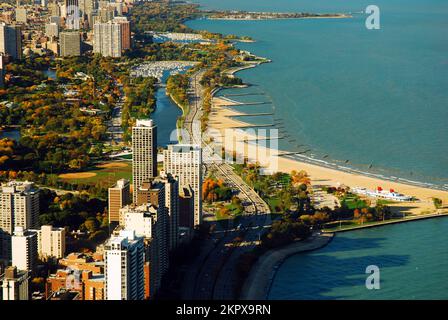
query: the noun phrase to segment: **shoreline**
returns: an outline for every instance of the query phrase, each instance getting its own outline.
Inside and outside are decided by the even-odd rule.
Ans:
[[[373,228],[402,223],[418,221],[436,218],[444,217],[448,217],[448,212],[441,212],[439,213],[434,213],[423,215],[418,215],[400,218],[395,219],[391,219],[383,221],[376,221],[372,223],[368,223],[360,225],[357,225],[339,229],[335,228],[331,229],[322,229],[323,232],[329,232],[336,233],[352,231],[363,229]]]
[[[275,16],[267,17],[262,17],[258,18],[254,17],[232,17],[231,15],[227,17],[223,16],[224,17],[207,17],[208,20],[212,20],[233,21],[254,21],[285,20],[291,20],[314,19],[344,19],[353,18],[353,15],[349,14],[336,14],[332,15],[317,15],[290,17],[279,17]]]
[[[267,300],[268,295],[277,271],[280,266],[289,257],[300,253],[312,251],[325,247],[334,237],[334,233],[322,233],[320,234],[316,234],[305,240],[293,243],[279,249],[272,249],[261,255],[252,268],[247,279],[245,280],[239,299],[244,300]]]
[[[310,176],[312,184],[338,187],[343,185],[351,188],[360,187],[375,189],[380,185],[385,189],[392,189],[404,194],[416,197],[420,201],[394,203],[390,205],[391,209],[400,213],[417,215],[431,213],[436,211],[432,201],[433,198],[440,198],[445,204],[441,211],[448,212],[448,191],[431,187],[420,182],[413,183],[409,180],[382,176],[373,173],[363,172],[356,168],[351,168],[331,163],[315,158],[311,158],[300,155],[283,155],[287,151],[272,149],[267,145],[256,146],[245,140],[243,148],[245,153],[251,155],[257,155],[257,161],[264,163],[277,162],[277,171],[289,173],[293,170],[305,170]],[[227,129],[241,129],[255,127],[251,123],[241,120],[240,116],[251,114],[231,109],[239,104],[231,100],[215,96],[220,91],[228,88],[220,87],[212,91],[212,107],[209,118],[209,126],[223,135]],[[261,63],[252,63],[245,66],[227,69],[224,73],[231,74],[247,69],[255,67]],[[234,141],[241,141],[241,137],[246,138],[252,135],[234,132]],[[242,150],[237,146],[233,145],[227,150],[230,152]],[[266,157],[260,158],[260,154],[270,154]],[[254,161],[253,157],[248,159]]]
[[[244,282],[242,290],[240,294],[240,299],[245,300],[267,300],[278,270],[287,259],[294,255],[317,250],[325,247],[333,240],[337,233],[354,231],[362,229],[367,229],[402,223],[419,221],[424,220],[442,217],[448,217],[448,213],[441,213],[422,216],[415,216],[411,218],[382,222],[378,222],[367,225],[363,225],[351,227],[339,230],[327,230],[323,229],[321,234],[313,235],[313,239],[308,239],[303,242],[299,241],[282,247],[270,250],[261,255],[252,267],[249,275]]]

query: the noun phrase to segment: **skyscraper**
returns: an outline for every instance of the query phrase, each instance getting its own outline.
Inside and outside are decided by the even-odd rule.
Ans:
[[[64,5],[65,3],[65,12],[66,24],[66,28],[70,30],[79,30],[80,28],[80,16],[79,5],[78,0],[65,0]]]
[[[53,37],[59,37],[59,27],[57,23],[49,23],[45,25],[45,35],[50,38]]]
[[[194,227],[194,197],[193,192],[189,186],[184,186],[179,189],[179,229],[187,230],[191,231]]]
[[[29,230],[37,233],[37,249],[38,255],[43,261],[51,257],[59,259],[65,257],[65,247],[66,249],[65,236],[66,236],[64,228],[56,228],[49,225],[43,225],[40,229],[34,230]]]
[[[163,276],[167,270],[169,265],[168,250],[169,243],[168,236],[168,219],[166,207],[163,205],[165,197],[163,184],[158,183],[152,186],[152,196],[157,198],[161,201],[159,205],[153,204],[144,204],[140,206],[128,206],[122,209],[120,213],[122,217],[123,227],[127,230],[134,230],[137,236],[141,236],[145,238],[146,254],[145,260],[150,264],[150,277],[144,281],[146,282],[149,280],[150,296],[153,296],[160,288]]]
[[[132,143],[133,157],[132,161],[133,183],[133,198],[134,202],[137,202],[137,191],[145,180],[146,182],[157,175],[157,127],[152,120],[137,120],[136,124],[132,129]]]
[[[81,54],[81,42],[80,33],[78,32],[61,32],[60,35],[60,56],[64,57],[71,56],[80,56]]]
[[[51,14],[51,16],[56,16],[60,17],[61,15],[61,9],[58,3],[56,2],[54,2],[49,4],[49,10]]]
[[[108,207],[109,223],[119,223],[119,213],[120,209],[127,205],[131,203],[130,190],[130,184],[129,180],[125,179],[119,179],[114,187],[108,189]]]
[[[106,300],[144,300],[144,251],[143,238],[136,236],[134,231],[125,230],[121,230],[118,235],[113,235],[108,241],[105,246],[105,294]]]
[[[35,268],[37,257],[37,233],[33,231],[26,230],[22,227],[16,227],[11,241],[12,243],[12,265],[16,267],[19,270],[25,270],[31,273]]]
[[[121,29],[121,25],[110,21],[106,23],[94,23],[94,53],[99,53],[103,56],[110,57],[121,57],[122,50]]]
[[[29,277],[28,272],[23,270],[18,271],[16,267],[12,266],[6,268],[5,272],[3,276],[0,280],[1,287],[2,293],[1,291],[2,300],[29,300],[29,293],[28,289]]]
[[[16,25],[8,25],[4,23],[0,23],[0,54],[4,54],[9,55],[14,59],[22,59],[22,38],[21,27]]]
[[[178,177],[179,179],[179,187],[190,186],[193,192],[194,200],[194,224],[197,225],[202,222],[202,196],[201,192],[202,186],[202,151],[200,147],[196,145],[182,144],[178,144],[176,145],[169,145],[167,150],[164,150],[164,171]]]
[[[171,174],[161,171],[160,176],[155,179],[156,182],[164,183],[165,187],[165,205],[167,209],[168,217],[168,228],[169,246],[169,250],[172,250],[177,247],[178,243],[179,234],[178,229],[179,231],[179,185],[177,177],[173,177]]]
[[[131,32],[130,21],[125,17],[115,17],[112,21],[119,24],[121,29],[121,47],[122,51],[131,49]]]
[[[6,259],[11,258],[11,235],[16,227],[22,227],[26,229],[38,228],[39,202],[39,189],[35,188],[33,183],[26,182],[11,181],[0,186],[0,236],[3,243],[1,247],[0,255]]]
[[[0,53],[0,88],[3,88],[4,84],[4,73],[5,63],[4,61],[5,57],[4,55]]]
[[[17,7],[15,11],[16,18],[16,22],[21,23],[27,24],[27,9],[23,7]]]
[[[18,225],[25,228],[31,228],[37,226],[37,221],[39,210],[38,188],[37,190],[32,183],[28,182],[11,181],[0,186],[0,227],[3,231],[11,234]]]

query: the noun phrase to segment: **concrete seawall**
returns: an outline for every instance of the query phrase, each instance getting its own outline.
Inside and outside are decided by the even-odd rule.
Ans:
[[[333,239],[334,233],[322,233],[320,234],[315,234],[306,240],[293,243],[282,248],[270,250],[260,257],[252,268],[250,273],[244,284],[240,297],[241,300],[266,300],[271,285],[277,268],[285,259],[294,254],[315,250],[324,247]]]
[[[382,226],[409,222],[435,218],[446,217],[448,216],[448,212],[442,212],[438,213],[429,214],[421,215],[417,215],[395,220],[385,220],[384,222],[380,222],[362,225],[358,225],[356,226],[343,228],[339,229],[335,229],[327,230],[329,232],[345,232],[357,230],[361,229],[381,227]]]

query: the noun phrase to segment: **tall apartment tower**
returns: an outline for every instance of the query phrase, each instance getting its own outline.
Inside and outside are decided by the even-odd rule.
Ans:
[[[79,3],[79,7],[81,14],[86,15],[91,15],[93,11],[96,7],[96,1],[94,0],[79,0],[78,3]]]
[[[115,17],[115,8],[114,8],[110,6],[103,7],[99,6],[97,13],[98,20],[95,20],[102,23],[106,23],[111,20]]]
[[[119,24],[121,29],[121,47],[122,51],[128,50],[131,49],[131,32],[130,21],[125,17],[121,16],[119,17],[115,17],[112,21]]]
[[[31,273],[35,269],[37,257],[38,244],[37,233],[33,231],[26,230],[22,227],[16,227],[11,241],[12,245],[12,265],[16,267],[19,270],[25,270]]]
[[[199,225],[202,221],[202,195],[201,191],[202,187],[202,150],[198,145],[182,144],[177,144],[175,145],[169,145],[167,150],[164,150],[164,171],[178,177],[179,181],[179,187],[190,186],[194,195],[194,224]]]
[[[108,189],[108,207],[109,223],[114,223],[118,224],[120,216],[119,217],[120,209],[127,205],[131,203],[130,188],[130,184],[129,180],[125,179],[121,179],[116,182],[116,185]]]
[[[49,23],[45,25],[45,35],[50,38],[55,37],[59,37],[59,25],[56,23]]]
[[[0,23],[0,54],[10,55],[14,59],[22,59],[22,36],[21,27],[16,25],[8,25],[4,23]]]
[[[66,233],[64,228],[56,228],[49,225],[43,225],[40,229],[34,230],[29,230],[37,233],[37,249],[38,255],[42,260],[46,260],[51,257],[58,259],[65,257],[66,241]]]
[[[93,52],[98,53],[106,57],[121,57],[122,53],[122,41],[121,24],[110,21],[106,23],[94,23],[94,45]]]
[[[28,272],[23,270],[18,271],[16,267],[12,266],[6,268],[5,272],[3,276],[0,280],[1,290],[0,295],[3,300],[29,300],[29,293],[28,289],[29,277]]]
[[[0,53],[0,88],[3,88],[4,84],[4,74],[5,64],[4,59],[5,61],[5,57],[4,55]]]
[[[169,250],[172,250],[178,246],[179,232],[179,186],[178,177],[173,177],[172,175],[162,171],[159,176],[154,181],[162,183],[165,185],[165,205],[167,209],[168,219],[168,230],[169,246]]]
[[[151,245],[152,251],[157,250],[157,259],[153,257],[151,258],[152,264],[155,262],[161,267],[157,270],[161,275],[165,273],[168,268],[168,253],[170,245],[169,234],[170,236],[169,214],[169,210],[166,204],[167,185],[169,187],[164,180],[158,177],[144,182],[137,192],[137,205],[148,206],[156,209],[156,214],[152,221],[157,222],[156,235],[152,235]],[[160,286],[159,282],[156,287]]]
[[[69,30],[79,30],[80,28],[80,16],[79,5],[78,0],[66,0],[64,1],[66,24],[66,28]]]
[[[194,196],[190,186],[184,186],[179,189],[179,228],[185,230],[190,230],[194,228]]]
[[[81,42],[80,33],[78,32],[61,32],[60,35],[60,56],[62,57],[73,56],[80,56],[81,54]]]
[[[157,127],[152,120],[137,120],[136,124],[132,129],[132,143],[133,157],[132,162],[133,184],[133,201],[137,203],[137,191],[145,180],[146,182],[157,175]]]
[[[0,186],[0,228],[5,232],[12,234],[16,226],[26,229],[36,228],[38,226],[39,204],[39,189],[35,187],[33,183],[29,182],[11,181]]]
[[[16,22],[21,23],[27,24],[27,9],[23,7],[17,7],[15,11],[16,18]]]
[[[56,2],[52,2],[54,3],[50,3],[48,7],[49,7],[49,9],[51,16],[55,16],[60,17],[61,15],[61,9],[58,3]]]
[[[149,276],[144,277],[146,284],[149,285],[149,296],[152,297],[160,288],[163,276],[166,272],[169,266],[168,251],[169,242],[168,241],[168,222],[167,211],[162,203],[159,206],[147,203],[140,206],[127,206],[121,210],[121,214],[123,223],[123,227],[127,230],[134,230],[137,236],[141,236],[145,238],[146,252],[145,262],[148,262],[150,267]],[[153,185],[153,196],[158,196],[160,201],[164,202],[164,186],[160,184]]]
[[[16,227],[22,227],[25,229],[34,229],[38,227],[39,203],[39,189],[35,187],[33,183],[27,182],[11,181],[0,186],[0,239],[2,243],[0,250],[0,256],[6,259],[11,259],[11,237]]]
[[[145,295],[144,276],[144,249],[143,238],[136,236],[134,231],[125,230],[121,230],[118,235],[112,236],[105,245],[105,300],[143,300]]]
[[[80,14],[82,18],[87,20],[89,25],[89,29],[93,24],[92,23],[92,19],[93,13],[96,8],[96,0],[79,0],[79,6]]]

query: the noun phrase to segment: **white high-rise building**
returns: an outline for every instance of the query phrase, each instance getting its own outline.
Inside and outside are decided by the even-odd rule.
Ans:
[[[159,196],[160,204],[144,204],[140,206],[127,206],[119,211],[122,218],[124,230],[134,230],[137,236],[141,236],[145,238],[145,242],[149,248],[149,256],[146,260],[150,262],[150,296],[153,296],[160,288],[163,276],[167,270],[169,265],[168,256],[169,239],[168,238],[168,220],[167,209],[164,205],[164,200],[165,196],[163,184],[157,183],[154,187],[159,189],[154,196]]]
[[[202,222],[202,150],[198,145],[182,144],[178,144],[174,145],[168,145],[168,149],[164,151],[164,171],[178,177],[179,181],[179,187],[190,186],[194,194],[194,224],[197,225]]]
[[[121,27],[120,23],[110,21],[106,23],[94,23],[94,45],[93,52],[101,54],[102,56],[111,57],[121,57],[122,53],[122,38]]]
[[[65,13],[64,17],[66,18],[66,28],[70,30],[79,30],[80,28],[80,14],[78,0],[65,0],[64,5],[65,10],[64,14]]]
[[[132,145],[133,157],[132,161],[133,181],[133,199],[135,203],[137,199],[137,191],[144,181],[147,181],[157,176],[157,127],[152,120],[137,120],[136,124],[132,129]]]
[[[33,231],[26,230],[22,227],[16,227],[14,233],[11,240],[12,246],[12,265],[16,267],[19,270],[25,270],[31,272],[34,270],[36,264],[37,256],[37,233]]]
[[[32,182],[11,181],[0,186],[0,228],[5,232],[12,233],[16,227],[22,227],[25,229],[32,229],[38,227],[39,204],[39,189],[35,187]]]
[[[15,11],[16,18],[16,22],[21,23],[27,24],[27,14],[28,12],[26,8],[22,7],[17,7]]]
[[[17,267],[11,266],[6,269],[4,275],[0,279],[1,290],[0,294],[1,300],[29,300],[29,293],[28,289],[29,283],[29,273],[24,270],[17,270]]]
[[[106,300],[143,300],[145,295],[144,272],[144,245],[142,237],[137,237],[134,231],[125,230],[121,230],[118,235],[114,235],[106,242],[104,255],[105,257],[105,296]]]
[[[52,37],[59,37],[59,27],[57,23],[49,23],[45,25],[45,34],[46,36],[51,38]]]
[[[64,228],[55,228],[50,225],[43,225],[40,229],[34,230],[29,230],[36,232],[37,236],[37,247],[38,255],[41,259],[45,260],[51,257],[58,259],[65,257],[66,240],[65,242],[66,233]]]
[[[0,239],[2,243],[0,250],[0,257],[7,259],[11,259],[11,237],[16,227],[23,227],[23,229],[36,229],[38,226],[39,204],[39,189],[35,187],[33,183],[29,182],[11,181],[0,186]]]

